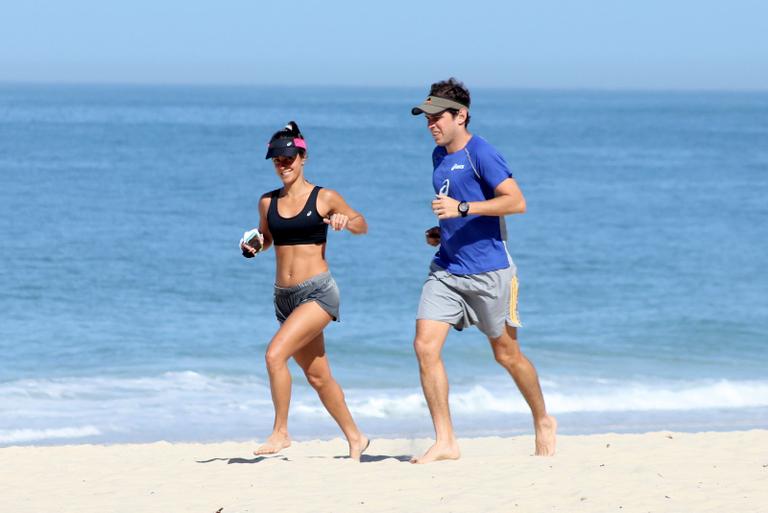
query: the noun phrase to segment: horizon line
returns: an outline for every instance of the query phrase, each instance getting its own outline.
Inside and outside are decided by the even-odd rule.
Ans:
[[[335,88],[358,89],[411,89],[424,88],[426,85],[374,85],[352,84],[288,84],[244,82],[173,82],[131,81],[67,81],[9,80],[0,79],[0,87],[7,86],[53,86],[108,87],[168,87],[209,88],[283,88],[292,89],[321,88],[326,89]],[[679,93],[768,93],[768,88],[699,87],[643,86],[534,86],[512,85],[474,85],[471,90],[500,90],[554,92],[596,92]]]

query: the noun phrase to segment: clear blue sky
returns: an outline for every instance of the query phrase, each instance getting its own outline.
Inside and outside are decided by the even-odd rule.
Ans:
[[[0,81],[249,84],[298,84],[421,86],[453,74],[473,86],[569,88],[751,89],[768,89],[768,0],[612,0],[464,1],[446,0],[431,2],[392,0],[379,2],[353,1],[290,1],[228,0],[197,2],[193,0],[133,0],[114,3],[108,0],[22,0],[3,2],[0,12]]]

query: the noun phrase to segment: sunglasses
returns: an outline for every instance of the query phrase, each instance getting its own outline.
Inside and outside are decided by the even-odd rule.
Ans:
[[[281,167],[288,167],[297,159],[298,155],[292,156],[278,156],[272,158],[273,163]]]
[[[431,124],[435,123],[441,119],[446,113],[451,113],[454,117],[458,114],[458,110],[449,108],[435,114],[426,114],[425,112],[425,117],[430,125]]]

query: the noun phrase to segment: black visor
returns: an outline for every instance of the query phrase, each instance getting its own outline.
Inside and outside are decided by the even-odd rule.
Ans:
[[[279,138],[269,142],[267,153],[265,158],[269,159],[282,156],[289,157],[294,157],[300,152],[300,148],[304,146],[303,141],[296,143],[297,139],[289,138]]]

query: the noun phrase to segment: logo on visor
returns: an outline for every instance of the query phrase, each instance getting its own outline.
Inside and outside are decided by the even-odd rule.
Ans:
[[[287,141],[286,146],[291,146],[292,144],[292,142],[288,142]]]

